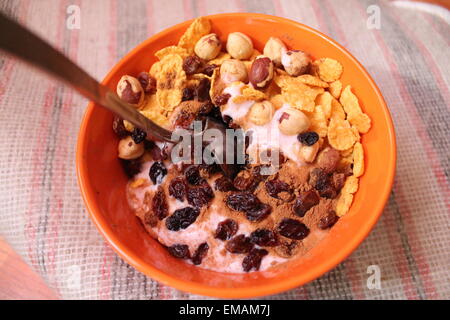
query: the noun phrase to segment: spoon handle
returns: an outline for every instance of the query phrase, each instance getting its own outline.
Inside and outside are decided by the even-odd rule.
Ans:
[[[121,100],[116,93],[98,82],[60,52],[22,26],[0,13],[0,49],[5,51],[36,67],[72,87],[82,95],[104,107],[146,132],[147,136],[162,141],[172,142],[172,133],[158,125],[138,112],[135,108]]]

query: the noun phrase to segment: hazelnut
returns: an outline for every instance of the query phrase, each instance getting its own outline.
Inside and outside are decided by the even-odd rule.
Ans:
[[[304,145],[302,145],[299,151],[300,155],[300,158],[304,160],[304,161],[308,163],[312,163],[315,159],[316,156],[319,149],[319,144],[317,141],[316,143],[310,146]]]
[[[135,107],[139,107],[142,103],[144,99],[144,91],[140,82],[134,77],[127,75],[123,75],[117,85],[117,89],[116,91],[118,96],[124,101],[135,106]]]
[[[281,62],[285,69],[288,74],[292,76],[298,76],[305,73],[310,69],[311,59],[309,55],[301,51],[297,50],[291,50],[282,53],[281,58]]]
[[[220,40],[216,34],[213,33],[206,35],[199,39],[196,44],[194,48],[195,54],[200,58],[206,60],[211,60],[217,57],[220,52],[222,45]]]
[[[281,66],[281,58],[282,52],[286,52],[287,50],[286,46],[285,45],[279,38],[274,37],[270,37],[268,41],[266,43],[263,52],[263,54],[271,59],[273,63],[277,66]]]
[[[143,155],[144,151],[144,143],[142,142],[138,144],[135,143],[131,137],[132,136],[129,136],[125,138],[120,140],[118,146],[118,156],[123,159],[130,160],[135,159]]]
[[[273,76],[273,64],[270,58],[261,55],[256,58],[252,64],[249,75],[249,79],[253,86],[259,88],[263,88],[272,80]]]
[[[246,35],[239,32],[229,33],[226,46],[227,51],[233,58],[238,59],[248,59],[252,56],[253,52],[253,44],[250,38]]]
[[[336,170],[338,164],[340,159],[340,153],[336,149],[329,147],[321,151],[317,158],[317,166],[325,171],[330,173]]]
[[[245,65],[242,61],[234,59],[228,59],[223,62],[220,68],[220,75],[223,82],[227,84],[237,81],[245,82],[247,78],[247,69]]]
[[[273,117],[274,112],[274,108],[273,106],[269,101],[265,100],[266,101],[258,102],[254,103],[249,111],[248,116],[248,120],[255,124],[256,125],[261,126],[267,124]]]
[[[278,118],[279,124],[279,128],[282,133],[286,135],[296,135],[307,130],[310,126],[310,122],[307,116],[301,111],[291,107],[290,107],[281,113],[279,120]]]

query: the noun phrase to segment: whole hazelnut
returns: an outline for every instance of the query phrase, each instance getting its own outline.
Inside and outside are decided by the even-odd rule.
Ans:
[[[273,117],[274,112],[274,108],[273,106],[269,101],[265,100],[266,101],[258,102],[254,103],[250,109],[248,115],[248,120],[255,124],[256,125],[261,126],[267,124]]]
[[[252,64],[249,74],[249,79],[253,86],[259,88],[263,88],[272,80],[273,76],[273,69],[274,69],[272,61],[267,57],[262,55],[257,57]]]
[[[220,68],[220,76],[223,82],[227,84],[237,81],[245,82],[247,79],[247,70],[245,65],[242,61],[234,59],[228,59],[223,62]]]
[[[301,146],[299,151],[300,155],[300,158],[304,160],[305,162],[310,163],[314,161],[316,157],[317,153],[319,149],[319,144],[317,141],[316,143],[310,146],[304,145]]]
[[[282,133],[286,135],[296,135],[307,130],[310,126],[310,122],[307,116],[301,111],[291,107],[289,107],[281,113],[279,120],[278,118],[279,124],[279,128]]]
[[[129,136],[125,138],[120,140],[118,146],[118,154],[119,158],[130,160],[135,159],[143,155],[144,151],[144,143],[142,142],[138,144],[136,144],[133,140],[131,136]]]
[[[266,43],[263,52],[263,54],[271,59],[273,63],[277,66],[281,66],[281,58],[282,52],[286,52],[287,50],[286,46],[285,45],[279,38],[274,37],[270,37],[268,41]]]
[[[335,171],[340,159],[340,153],[336,149],[329,147],[328,147],[321,151],[317,158],[317,166],[325,171],[330,173],[334,171]]]
[[[138,108],[142,103],[144,99],[144,91],[141,84],[137,78],[127,75],[123,75],[118,83],[116,91],[118,96],[124,101]]]
[[[207,60],[211,60],[215,58],[220,52],[222,45],[220,40],[216,34],[213,33],[206,35],[199,39],[194,47],[194,51],[197,56],[202,59]]]
[[[298,76],[305,73],[310,69],[311,59],[309,55],[301,51],[297,50],[291,50],[282,53],[281,58],[281,62],[285,69],[288,74],[292,76]]]
[[[248,59],[252,56],[253,52],[253,44],[250,38],[246,35],[240,32],[232,32],[228,36],[226,47],[227,51],[233,58],[242,60]]]

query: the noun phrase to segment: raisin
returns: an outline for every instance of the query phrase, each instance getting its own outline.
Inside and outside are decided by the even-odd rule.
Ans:
[[[203,259],[206,255],[209,249],[209,245],[205,242],[205,243],[200,244],[192,257],[192,261],[194,265],[200,265]]]
[[[113,125],[112,126],[113,130],[120,139],[127,137],[130,134],[126,129],[123,122],[123,119],[119,118],[120,117],[115,117],[113,121]]]
[[[241,234],[236,236],[227,242],[225,246],[228,252],[239,254],[237,253],[248,253],[252,249],[254,245],[250,240],[250,238],[245,236],[246,235]]]
[[[337,216],[335,211],[332,210],[328,212],[326,216],[322,217],[319,222],[318,225],[319,228],[324,230],[332,227],[339,219],[339,217]]]
[[[332,175],[332,179],[331,179],[333,187],[338,191],[342,189],[345,183],[345,174],[343,173],[335,173]]]
[[[182,67],[186,74],[187,75],[191,75],[199,72],[199,71],[203,64],[203,62],[200,58],[195,55],[194,55],[184,58]]]
[[[267,217],[272,211],[272,209],[270,205],[264,204],[261,203],[259,206],[252,209],[246,211],[245,213],[248,220],[253,221],[260,221]]]
[[[156,79],[150,76],[149,73],[145,72],[141,72],[138,76],[137,78],[140,83],[146,94],[152,94],[156,92]]]
[[[146,132],[140,129],[135,127],[132,133],[131,132],[131,137],[136,144],[138,144],[144,141],[147,135]]]
[[[137,159],[129,160],[120,159],[121,161],[122,166],[126,175],[131,178],[140,172],[141,168],[142,165],[140,160]]]
[[[297,137],[298,141],[307,146],[311,146],[315,144],[319,139],[319,135],[315,132],[306,132],[299,134]]]
[[[171,182],[168,189],[169,190],[169,194],[180,201],[184,201],[185,195],[186,197],[186,190],[187,188],[185,180],[183,176],[179,176],[179,177],[174,178]]]
[[[272,247],[278,245],[278,239],[276,235],[273,231],[266,229],[257,229],[250,234],[251,242],[257,245],[262,246]]]
[[[327,173],[331,173],[335,171],[340,159],[340,152],[330,147],[325,149],[321,152],[319,154],[317,157],[317,166],[322,169]]]
[[[207,101],[203,103],[199,109],[198,114],[201,115],[205,116],[209,114],[210,114],[214,107],[214,105],[209,101]]]
[[[252,191],[256,188],[257,184],[253,177],[247,172],[244,172],[244,174],[240,174],[234,178],[233,182],[233,186],[238,190],[243,191]]]
[[[161,161],[156,161],[158,162],[154,162],[149,171],[149,176],[153,183],[154,184],[160,184],[165,176],[167,175],[167,170],[164,165]]]
[[[170,254],[177,258],[183,259],[187,259],[190,258],[189,246],[182,244],[176,244],[167,248]]]
[[[152,199],[152,210],[154,213],[158,218],[160,220],[164,219],[168,214],[168,205],[166,201],[166,197],[164,191],[161,186],[159,186],[157,191]]]
[[[230,239],[233,235],[235,235],[238,229],[238,225],[235,220],[230,219],[226,219],[218,224],[217,228],[215,232],[214,237],[221,240],[226,240]]]
[[[221,94],[215,97],[214,100],[214,104],[218,106],[221,106],[226,104],[231,96],[230,94],[226,93],[225,94]]]
[[[293,206],[293,210],[296,215],[300,217],[303,217],[309,209],[318,204],[320,200],[320,198],[315,191],[311,190],[310,191],[302,192],[301,191],[299,195]]]
[[[296,240],[301,240],[305,238],[309,233],[309,229],[302,223],[300,221],[288,218],[284,218],[279,224],[277,229],[278,233],[285,237]]]
[[[256,271],[260,270],[259,269],[261,264],[262,258],[268,254],[268,250],[262,249],[253,248],[248,255],[244,258],[242,263],[243,269],[246,273],[253,269]]]
[[[317,190],[319,191],[324,189],[328,186],[329,182],[329,177],[327,173],[322,169],[318,168],[314,168],[310,173],[309,178],[309,184]]]
[[[167,218],[165,222],[167,229],[173,231],[177,231],[181,229],[185,229],[191,225],[197,218],[200,213],[198,209],[190,207],[186,207],[184,208],[175,210],[173,214]]]
[[[210,80],[206,78],[202,78],[199,83],[196,89],[196,95],[198,100],[201,101],[205,101],[210,100],[209,92],[210,88]]]
[[[275,252],[280,256],[285,258],[289,258],[298,252],[299,247],[298,245],[298,241],[293,240],[289,240],[287,241],[283,241],[276,247],[275,248]]]
[[[200,208],[208,204],[214,197],[214,193],[211,187],[205,182],[199,186],[191,187],[188,188],[187,193],[187,200],[189,204],[197,208]]]
[[[330,186],[332,185],[327,185],[326,187],[319,191],[320,196],[324,198],[331,199],[335,199],[337,196],[337,192],[334,187]]]
[[[187,181],[192,185],[198,185],[205,182],[205,180],[201,177],[199,169],[199,167],[195,165],[188,166],[184,173]]]
[[[278,195],[279,193],[284,192],[292,193],[292,190],[289,185],[285,182],[277,179],[273,179],[266,182],[265,185],[266,190],[269,195],[274,198],[279,198]]]
[[[195,89],[191,87],[185,87],[182,92],[182,101],[194,100],[195,96]]]
[[[195,119],[195,114],[193,113],[182,110],[176,117],[175,121],[174,122],[175,127],[186,129],[189,129],[191,125],[191,124]]]
[[[227,206],[236,211],[240,211],[244,212],[260,207],[261,203],[259,199],[253,194],[249,192],[236,192],[227,196],[226,201]]]
[[[218,65],[214,64],[208,64],[206,65],[202,68],[201,73],[205,74],[209,76],[213,76],[212,75],[214,71],[214,69],[218,67]]]
[[[215,180],[214,184],[215,190],[226,192],[234,190],[234,187],[232,182],[227,177],[223,176]]]

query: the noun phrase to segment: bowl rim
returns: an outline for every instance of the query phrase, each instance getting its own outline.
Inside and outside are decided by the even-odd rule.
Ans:
[[[296,276],[281,280],[279,282],[268,285],[241,287],[237,290],[232,287],[220,288],[183,280],[173,277],[149,265],[138,256],[129,251],[120,241],[101,214],[100,210],[91,198],[94,193],[87,178],[87,168],[83,155],[86,148],[85,137],[89,120],[95,107],[94,102],[90,101],[84,115],[80,126],[76,150],[76,161],[77,179],[81,194],[90,217],[100,233],[117,254],[128,263],[141,272],[155,280],[164,284],[186,292],[208,296],[224,298],[245,298],[266,296],[286,291],[305,284],[319,277],[332,269],[347,258],[365,239],[374,227],[382,213],[389,197],[393,185],[396,168],[397,152],[395,132],[391,115],[384,99],[378,87],[370,75],[357,59],[346,49],[334,40],[320,32],[299,22],[284,18],[271,15],[256,13],[221,13],[202,17],[213,19],[219,17],[239,17],[269,19],[279,23],[285,24],[304,29],[318,36],[325,41],[341,50],[366,78],[374,91],[381,106],[383,117],[387,123],[389,140],[391,145],[392,161],[388,163],[386,182],[383,189],[379,191],[380,197],[373,209],[372,213],[347,245],[341,248],[342,254],[326,261],[314,268]],[[150,37],[131,50],[118,62],[114,66],[102,81],[102,83],[109,81],[122,65],[127,63],[134,54],[149,43],[154,41],[182,27],[188,25],[195,19],[191,19],[172,26]]]

